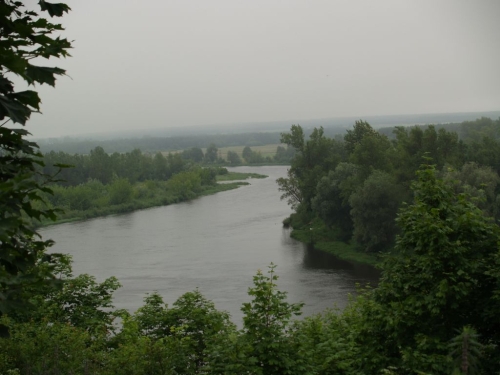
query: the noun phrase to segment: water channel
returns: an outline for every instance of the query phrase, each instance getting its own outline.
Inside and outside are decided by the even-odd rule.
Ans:
[[[241,321],[240,305],[251,300],[246,293],[257,270],[265,271],[271,262],[277,264],[278,287],[288,292],[289,302],[304,302],[303,315],[309,315],[334,306],[342,308],[346,305],[349,293],[354,293],[356,283],[377,283],[378,272],[371,267],[347,262],[311,248],[290,238],[288,229],[282,229],[282,220],[290,214],[290,208],[282,201],[275,181],[286,174],[287,167],[280,166],[230,168],[235,171],[260,173],[270,176],[265,179],[250,179],[250,185],[184,203],[44,228],[40,231],[45,239],[51,238],[56,241],[52,251],[68,253],[73,256],[75,274],[86,273],[94,275],[99,282],[110,276],[116,276],[123,286],[115,294],[114,304],[118,308],[125,308],[134,311],[141,306],[147,292],[158,291],[170,305],[182,294],[197,288],[221,310],[229,311],[235,323]]]

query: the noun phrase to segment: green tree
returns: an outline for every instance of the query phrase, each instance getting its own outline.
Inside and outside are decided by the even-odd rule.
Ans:
[[[302,304],[290,304],[286,299],[287,293],[277,290],[275,281],[279,278],[274,271],[275,267],[272,263],[267,277],[259,270],[253,280],[254,286],[248,289],[248,293],[252,298],[252,302],[244,303],[242,309],[244,315],[243,322],[244,326],[238,337],[233,338],[216,346],[215,350],[219,352],[219,356],[213,358],[212,367],[215,373],[229,374],[240,373],[269,375],[276,374],[307,374],[310,370],[307,354],[301,350],[301,341],[295,341],[291,318],[300,315]]]
[[[357,146],[362,142],[365,137],[373,137],[377,138],[381,136],[378,132],[374,130],[368,122],[361,120],[357,121],[356,120],[354,125],[352,130],[348,130],[344,137],[345,147],[346,151],[350,154],[353,153]]]
[[[497,173],[491,167],[481,166],[473,162],[468,162],[463,165],[461,169],[444,168],[442,173],[444,181],[452,187],[455,194],[466,193],[468,198],[482,210],[487,215],[498,219],[500,216],[500,198],[498,192],[498,187],[500,183],[500,178]]]
[[[359,185],[359,169],[356,165],[349,163],[339,163],[335,170],[331,171],[318,182],[316,194],[312,202],[312,207],[314,211],[328,226],[336,228],[339,232],[339,239],[346,241],[352,239],[353,223],[351,216],[351,205],[349,201],[350,196]]]
[[[215,163],[217,160],[218,153],[218,149],[215,144],[212,143],[207,149],[204,156],[205,162],[210,163]]]
[[[373,294],[373,301],[364,312],[364,328],[360,331],[359,338],[363,345],[365,364],[371,373],[388,365],[398,366],[405,373],[420,371],[436,374],[450,374],[452,364],[448,356],[448,343],[454,336],[454,331],[465,326],[473,326],[485,341],[497,345],[500,341],[500,321],[497,313],[499,308],[500,276],[498,272],[500,229],[463,195],[455,195],[447,184],[438,178],[434,168],[427,167],[418,171],[418,179],[414,184],[415,201],[401,210],[398,219],[401,233],[397,238],[393,256],[389,257],[384,264],[380,284]],[[498,353],[483,357],[482,365],[487,374],[497,372],[500,357]]]
[[[292,125],[291,129],[289,133],[283,133],[281,141],[297,151],[291,163],[291,167],[288,171],[288,177],[278,179],[279,190],[283,192],[282,198],[296,197],[301,199],[292,200],[292,203],[300,202],[305,212],[310,213],[312,200],[316,193],[316,188],[319,180],[331,170],[335,169],[338,163],[344,160],[344,150],[343,145],[336,141],[325,137],[323,128],[315,128],[306,141],[303,129],[298,125]]]
[[[249,146],[245,146],[242,152],[242,156],[245,161],[249,162],[252,156],[253,152],[253,151]]]
[[[405,195],[402,187],[398,185],[393,177],[385,172],[374,170],[372,174],[350,195],[349,200],[351,208],[350,212],[354,228],[353,233],[353,238],[365,251],[376,252],[388,249],[393,243],[397,230],[395,222],[397,212]]]
[[[202,149],[198,147],[192,147],[192,148],[185,150],[182,152],[182,156],[184,159],[191,160],[197,163],[201,163],[204,159],[204,155]]]
[[[227,156],[227,158],[228,162],[232,165],[237,165],[241,164],[241,159],[237,152],[232,151],[228,151]]]
[[[90,178],[99,180],[104,184],[108,183],[112,180],[113,176],[113,172],[110,158],[108,154],[106,153],[102,147],[99,146],[90,151],[89,169],[90,167],[89,174]]]
[[[51,193],[44,183],[45,176],[35,179],[37,165],[44,166],[36,144],[27,140],[28,132],[23,128],[9,127],[5,125],[10,121],[24,126],[32,113],[40,110],[40,99],[37,92],[32,90],[16,91],[12,77],[17,76],[17,82],[23,81],[29,85],[55,85],[56,76],[65,74],[64,70],[57,67],[34,65],[46,59],[69,56],[68,51],[72,44],[58,35],[63,29],[61,25],[52,23],[35,11],[26,9],[21,2],[7,0],[0,2],[0,121],[4,121],[0,127],[0,314],[19,308],[27,301],[27,286],[54,284],[51,267],[39,267],[40,263],[50,262],[50,255],[41,256],[53,242],[40,240],[37,232],[31,227],[30,219],[55,218],[55,210],[35,208],[34,202],[42,200],[42,192]],[[70,10],[66,4],[56,4],[39,0],[40,12],[47,12],[49,17],[59,17]]]

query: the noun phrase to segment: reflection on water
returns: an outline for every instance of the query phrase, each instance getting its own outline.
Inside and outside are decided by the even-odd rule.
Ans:
[[[312,245],[307,245],[304,250],[303,265],[306,268],[318,270],[322,269],[329,270],[336,273],[337,271],[344,272],[350,275],[350,277],[366,282],[371,282],[371,286],[376,286],[378,280],[380,276],[380,271],[371,266],[347,261],[335,257],[329,254],[316,249]]]
[[[349,293],[354,293],[356,283],[376,283],[379,273],[370,267],[343,261],[291,239],[288,230],[282,228],[282,220],[290,214],[290,208],[281,199],[274,180],[286,175],[286,167],[238,167],[236,171],[266,174],[269,178],[248,180],[251,184],[240,188],[180,204],[138,211],[131,213],[48,227],[41,231],[45,238],[52,238],[57,242],[52,251],[73,254],[75,273],[88,273],[96,276],[100,281],[109,276],[117,276],[123,286],[115,295],[115,307],[134,310],[141,306],[146,292],[158,291],[170,305],[182,294],[197,288],[220,309],[229,311],[236,322],[241,318],[240,306],[249,299],[246,293],[252,282],[252,277],[258,269],[265,270],[271,262],[277,265],[278,287],[288,292],[290,302],[305,302],[304,315],[311,314],[335,305],[341,308],[346,305]]]

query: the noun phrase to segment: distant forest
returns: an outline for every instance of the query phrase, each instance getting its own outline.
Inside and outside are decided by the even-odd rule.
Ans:
[[[160,151],[178,151],[193,147],[202,148],[207,148],[213,143],[219,148],[234,146],[250,146],[250,147],[280,143],[281,131],[276,131],[277,127],[269,125],[269,131],[263,130],[256,132],[246,132],[238,133],[230,132],[226,128],[226,132],[217,134],[179,135],[169,137],[148,135],[141,138],[135,137],[116,139],[90,139],[86,140],[76,139],[59,139],[55,140],[45,139],[38,141],[41,151],[45,153],[52,151],[61,151],[73,154],[90,154],[91,150],[99,145],[109,153],[124,153],[139,149],[144,152],[153,153]],[[461,121],[445,123],[452,119],[462,117],[458,114],[454,117],[436,116],[432,118],[443,119],[442,123],[434,123],[437,129],[442,128],[448,131],[456,132],[460,139],[469,138],[473,132],[470,128],[471,124],[483,125],[476,121]],[[348,126],[339,124],[338,121],[329,122],[328,120],[320,121],[307,121],[301,125],[307,135],[311,133],[314,127],[318,127],[323,124],[325,135],[329,137],[343,137],[344,133],[354,123],[355,119],[351,120]],[[393,121],[400,117],[383,117],[383,124],[392,125],[384,127],[376,126],[378,120],[380,124],[382,120],[376,117],[375,122],[369,118],[362,118],[390,138],[395,125],[428,124],[429,116],[422,115],[420,116],[406,116],[406,122],[410,118],[414,122],[407,122],[394,123]],[[429,125],[418,125],[425,127]]]

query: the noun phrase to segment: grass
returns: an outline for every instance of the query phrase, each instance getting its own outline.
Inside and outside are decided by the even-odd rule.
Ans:
[[[222,175],[218,175],[217,174],[216,179],[218,182],[223,181],[228,181],[243,180],[251,178],[257,178],[261,179],[269,177],[261,174],[253,173],[229,172],[229,173]]]

